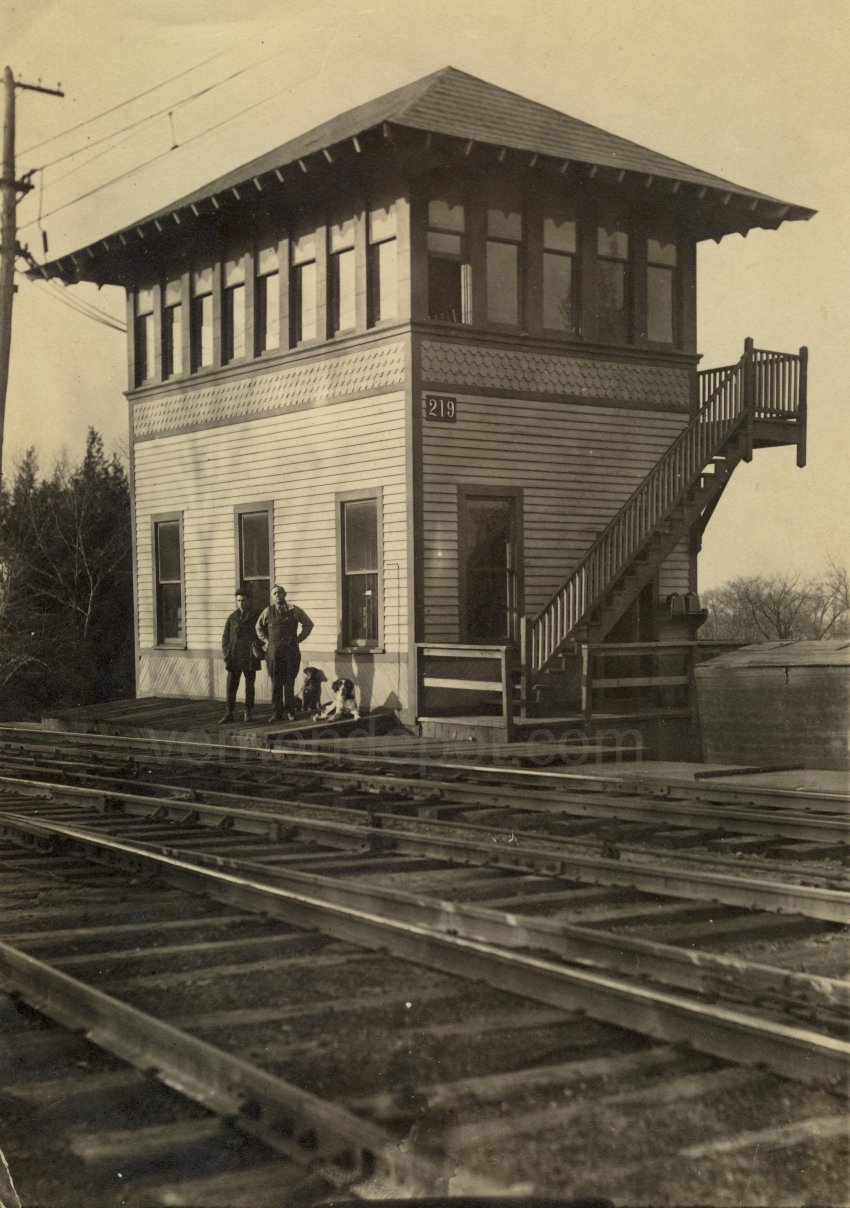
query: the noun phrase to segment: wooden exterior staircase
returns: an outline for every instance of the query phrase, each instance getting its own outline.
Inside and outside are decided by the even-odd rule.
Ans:
[[[583,644],[602,642],[653,577],[678,543],[695,529],[701,535],[738,462],[751,460],[754,448],[793,443],[797,448],[797,465],[805,465],[807,349],[790,355],[755,349],[749,338],[737,364],[698,373],[699,405],[692,419],[609,523],[574,570],[536,616],[522,618],[520,708],[524,712],[537,683]]]

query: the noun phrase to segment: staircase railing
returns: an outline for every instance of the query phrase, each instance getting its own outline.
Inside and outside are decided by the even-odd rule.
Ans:
[[[740,427],[748,434],[743,456],[751,456],[754,421],[759,418],[796,418],[805,408],[805,348],[798,356],[755,350],[749,338],[738,364],[699,372],[700,406],[695,416],[662,456],[596,540],[576,568],[536,617],[527,619],[523,634],[522,662],[529,673],[537,672],[562,647],[576,628],[585,621],[663,521],[685,497],[713,456],[718,455],[733,432]]]

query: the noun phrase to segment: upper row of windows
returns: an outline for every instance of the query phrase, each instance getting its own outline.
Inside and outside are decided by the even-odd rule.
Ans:
[[[520,201],[476,212],[475,235],[470,231],[469,208],[464,201],[443,196],[428,201],[424,239],[426,317],[447,323],[483,323],[503,329],[536,329],[546,335],[574,338],[583,335],[618,345],[637,341],[672,346],[680,342],[679,250],[672,240],[631,230],[621,221],[581,223],[567,203],[551,204],[531,221]],[[225,256],[218,267],[208,263],[135,292],[135,385],[139,385],[247,358],[348,332],[398,317],[399,297],[396,208],[392,203],[368,209],[362,252],[354,216],[322,229],[301,230],[286,242],[272,241]],[[358,319],[358,259],[364,255],[365,313]],[[219,317],[216,321],[215,289],[220,289]],[[473,275],[480,278],[473,294]]]
[[[152,286],[135,291],[135,382],[137,386],[156,380],[156,306],[159,293],[161,328],[161,377],[166,379],[215,365],[215,336],[221,338],[221,364],[355,330],[356,326],[356,224],[353,216],[327,227],[327,332],[320,332],[318,233],[309,229],[289,240],[288,287],[288,333],[282,331],[280,244],[275,240],[223,259],[221,266],[221,316],[217,331],[214,319],[214,270],[211,264],[196,267],[188,276],[188,366],[184,364],[184,283],[181,275],[166,279],[158,290]],[[367,305],[369,326],[397,317],[398,310],[397,219],[394,204],[370,208],[367,217]],[[249,305],[253,321],[248,323]]]
[[[583,312],[581,292],[581,263],[578,223],[574,209],[551,207],[538,223],[539,259],[531,264],[527,244],[528,223],[520,205],[515,208],[487,208],[484,240],[485,310],[487,323],[507,327],[527,327],[524,309],[528,296],[527,279],[530,275],[531,294],[537,293],[541,327],[545,333],[578,336],[587,317]],[[433,319],[464,323],[472,322],[472,257],[465,204],[433,199],[428,206],[427,254],[428,262],[428,314]],[[634,293],[637,264],[635,239],[625,225],[614,223],[595,227],[594,331],[597,339],[615,344],[634,341]],[[647,310],[643,338],[650,343],[671,344],[677,343],[678,251],[675,242],[643,236]]]

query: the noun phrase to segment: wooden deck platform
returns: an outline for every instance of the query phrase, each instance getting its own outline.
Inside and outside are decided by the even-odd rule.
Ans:
[[[279,750],[302,749],[320,756],[345,751],[389,758],[452,761],[461,766],[493,764],[542,769],[549,773],[610,781],[615,766],[618,780],[663,786],[665,790],[714,784],[727,788],[752,786],[764,789],[833,795],[850,799],[850,774],[822,769],[760,768],[744,765],[652,760],[646,752],[618,749],[617,744],[580,736],[576,727],[579,718],[537,718],[524,722],[514,743],[502,743],[492,733],[490,741],[419,736],[401,726],[393,714],[372,714],[359,720],[317,724],[308,717],[289,723],[270,725],[265,709],[257,711],[260,721],[220,726],[221,703],[205,699],[145,698],[59,711],[41,720],[43,728],[59,732],[126,736]]]
[[[268,702],[254,709],[254,721],[239,721],[240,708],[233,723],[219,724],[223,708],[222,702],[208,699],[146,697],[56,711],[41,719],[43,728],[61,732],[174,738],[179,736],[182,740],[267,748],[281,742],[306,738],[349,738],[370,739],[396,731],[407,734],[393,713],[372,713],[359,720],[351,718],[330,722],[316,721],[306,713],[293,722],[270,722]]]

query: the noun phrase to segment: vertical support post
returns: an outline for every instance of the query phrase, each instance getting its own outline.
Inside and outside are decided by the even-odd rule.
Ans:
[[[424,706],[424,669],[425,651],[422,645],[417,643],[414,648],[415,650],[415,698],[412,704],[412,710],[414,719],[418,722],[419,716],[421,711]]]
[[[745,342],[743,360],[743,404],[745,416],[745,445],[743,460],[747,462],[752,461],[754,442],[755,405],[756,382],[755,375],[754,341],[751,337],[746,337]]]
[[[502,705],[506,739],[507,743],[513,741],[513,725],[514,721],[513,714],[512,689],[512,653],[510,647],[505,646],[500,648],[500,657],[502,688]]]
[[[582,662],[581,689],[581,700],[582,712],[585,726],[589,734],[592,722],[593,704],[593,665],[594,653],[590,643],[586,642],[582,644],[581,650]]]
[[[688,699],[689,715],[688,721],[689,729],[689,744],[691,748],[691,758],[696,761],[701,761],[703,757],[702,741],[697,690],[697,682],[695,671],[698,656],[697,645],[693,643],[686,649],[686,672],[688,681],[686,690]]]
[[[531,634],[530,629],[531,623],[528,615],[524,614],[520,618],[519,628],[520,646],[519,686],[520,694],[519,711],[521,717],[527,718],[530,700],[532,670],[531,665]]]
[[[799,468],[803,468],[806,464],[807,440],[807,384],[808,362],[808,349],[805,345],[799,349],[800,364],[799,395],[797,409],[798,434],[797,453],[797,459],[796,463]]]
[[[2,199],[0,220],[2,224],[0,246],[0,470],[2,466],[3,440],[6,396],[11,348],[12,314],[15,287],[14,277],[16,250],[15,114],[15,81],[11,69],[6,66],[4,74],[4,120],[0,192]]]

